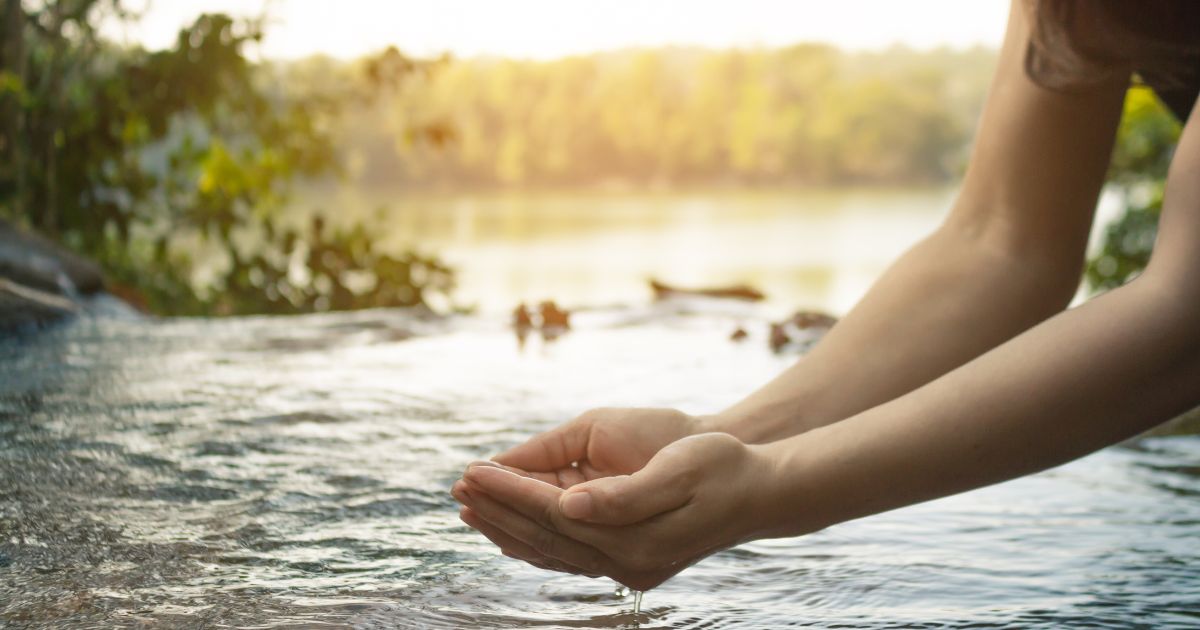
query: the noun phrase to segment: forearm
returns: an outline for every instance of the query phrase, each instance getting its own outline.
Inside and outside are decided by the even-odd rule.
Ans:
[[[889,269],[853,310],[844,317],[806,357],[747,398],[709,420],[708,428],[733,434],[748,443],[771,442],[840,420],[902,395],[959,366],[1065,308],[1077,285],[1080,261],[1021,256],[948,224],[910,250]]]
[[[778,506],[771,515],[769,535],[790,535],[808,532],[843,521],[995,483],[1066,462],[1134,435],[1200,403],[1200,331],[1193,318],[1200,299],[1147,274],[1133,283],[1047,321],[1015,339],[910,394],[839,423],[760,448],[774,462],[769,504]]]
[[[1123,77],[1074,93],[1051,92],[1031,82],[1023,67],[1030,30],[1019,2],[1014,2],[1008,29],[961,194],[946,225],[900,260],[806,358],[756,393],[713,419],[709,426],[754,443],[778,439],[841,420],[906,393],[963,364],[1063,309],[1074,293],[1094,209],[1107,166],[1126,83]]]

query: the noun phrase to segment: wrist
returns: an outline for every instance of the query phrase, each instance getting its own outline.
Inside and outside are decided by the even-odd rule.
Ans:
[[[690,430],[692,435],[696,435],[704,433],[723,433],[734,435],[730,429],[730,420],[722,414],[719,413],[715,414],[707,414],[691,416]]]
[[[753,538],[774,538],[800,536],[818,531],[836,523],[835,506],[828,504],[830,480],[824,479],[818,458],[812,456],[820,447],[811,444],[814,433],[765,444],[749,446],[756,464],[755,502],[750,513],[758,515]]]
[[[728,434],[736,438],[744,444],[760,444],[772,441],[777,431],[767,422],[758,420],[756,416],[748,414],[735,410],[727,410],[717,413],[695,417],[695,423],[696,433],[708,433],[712,432]]]
[[[740,404],[718,413],[697,417],[698,425],[705,432],[718,432],[730,434],[747,444],[764,444],[779,440],[807,431],[810,427],[800,408],[802,405],[795,401],[789,401],[766,405],[752,405]]]

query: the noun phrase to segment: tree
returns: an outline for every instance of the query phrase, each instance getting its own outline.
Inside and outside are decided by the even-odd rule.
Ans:
[[[287,312],[332,308],[425,304],[427,291],[446,292],[453,284],[450,270],[431,258],[410,254],[394,257],[379,252],[364,229],[325,230],[320,222],[307,229],[285,226],[278,217],[295,179],[336,171],[329,129],[344,103],[390,89],[425,67],[392,49],[367,61],[356,91],[292,93],[287,85],[273,79],[270,67],[250,63],[243,49],[262,38],[262,22],[205,14],[179,32],[173,47],[159,51],[121,48],[99,36],[98,25],[105,19],[134,19],[117,0],[3,0],[4,40],[0,50],[0,214],[36,229],[99,261],[118,284],[131,286],[152,310],[169,313]],[[358,290],[349,290],[349,275],[369,276]],[[429,128],[416,131],[440,138],[444,130]],[[202,270],[210,276],[207,282],[195,281]]]
[[[1099,253],[1088,262],[1086,275],[1089,286],[1095,291],[1107,290],[1122,285],[1138,275],[1147,265],[1156,238],[1167,171],[1181,132],[1181,125],[1163,105],[1149,88],[1137,85],[1128,91],[1108,178],[1110,184],[1120,197],[1123,208],[1122,215],[1106,227]]]

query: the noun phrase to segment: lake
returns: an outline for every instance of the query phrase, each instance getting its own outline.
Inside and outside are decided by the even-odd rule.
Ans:
[[[483,537],[461,524],[448,489],[464,467],[595,406],[669,406],[695,413],[715,412],[735,401],[798,359],[767,349],[768,322],[798,305],[844,311],[890,258],[935,225],[950,203],[949,191],[696,195],[560,195],[404,198],[380,216],[390,247],[420,246],[441,253],[462,271],[461,302],[479,305],[477,313],[440,316],[407,310],[223,319],[148,319],[112,307],[39,333],[0,339],[0,627],[509,628],[987,628],[1196,628],[1200,620],[1200,436],[1144,437],[1031,477],[837,526],[803,538],[756,542],[716,554],[646,595],[640,616],[612,582],[547,573],[501,556]],[[584,308],[573,315],[574,330],[555,341],[514,338],[507,313],[516,301],[546,299]],[[644,282],[650,275],[681,284],[754,283],[773,296],[767,303],[650,299]],[[339,206],[363,214],[380,200],[345,198]],[[741,344],[729,339],[739,325],[750,334]]]
[[[884,268],[907,247],[937,226],[954,199],[952,189],[878,190],[798,190],[635,193],[493,193],[474,195],[405,194],[396,190],[314,190],[303,196],[301,207],[335,208],[342,217],[364,218],[378,226],[385,245],[397,251],[414,246],[440,255],[459,271],[458,302],[492,313],[510,310],[519,301],[555,300],[568,305],[627,304],[648,299],[647,279],[652,277],[676,284],[698,286],[747,282],[763,290],[779,312],[804,306],[842,312],[850,307]]]

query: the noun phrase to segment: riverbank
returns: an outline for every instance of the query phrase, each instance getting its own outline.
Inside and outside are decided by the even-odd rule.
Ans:
[[[103,291],[105,287],[104,277],[98,265],[73,253],[41,236],[0,219],[0,334],[38,327],[79,313],[84,309],[82,301]]]

